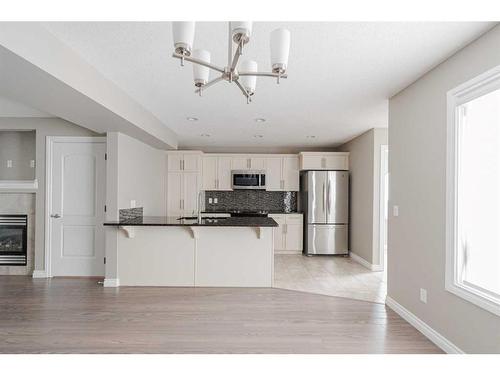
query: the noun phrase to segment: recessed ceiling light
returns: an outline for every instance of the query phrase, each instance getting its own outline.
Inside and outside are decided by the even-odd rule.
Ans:
[[[194,122],[200,120],[196,117],[187,117],[186,120]]]
[[[262,118],[255,118],[255,119],[254,121],[258,123],[262,123],[266,122],[266,119]]]
[[[201,137],[209,137],[212,135],[205,133],[200,134]]]
[[[253,136],[255,137],[253,138],[263,138],[263,135],[259,134],[257,134]]]
[[[317,137],[314,135],[308,135],[307,138],[310,139],[314,139]]]

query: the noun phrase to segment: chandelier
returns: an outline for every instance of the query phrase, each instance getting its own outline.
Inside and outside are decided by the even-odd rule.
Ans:
[[[287,29],[279,28],[272,31],[270,35],[271,57],[271,72],[259,72],[257,62],[253,60],[244,60],[238,65],[245,44],[249,42],[252,31],[252,22],[229,22],[228,35],[228,60],[226,67],[220,67],[210,63],[210,51],[199,49],[192,50],[195,31],[195,22],[173,22],[174,52],[172,56],[181,60],[181,66],[184,66],[184,60],[193,63],[194,83],[196,87],[195,92],[201,96],[203,91],[219,82],[224,80],[235,84],[246,98],[247,103],[251,102],[251,98],[255,93],[257,77],[271,77],[276,78],[278,85],[281,78],[287,78],[287,67],[290,43],[290,33]],[[209,80],[210,69],[219,73],[218,77]]]

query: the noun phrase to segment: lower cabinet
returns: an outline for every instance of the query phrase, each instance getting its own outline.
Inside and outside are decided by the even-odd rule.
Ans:
[[[298,254],[302,253],[303,247],[303,214],[273,214],[268,216],[270,216],[277,222],[279,226],[274,228],[274,247],[275,253],[282,254]]]

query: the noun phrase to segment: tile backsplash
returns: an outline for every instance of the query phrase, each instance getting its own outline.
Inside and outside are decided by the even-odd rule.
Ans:
[[[275,212],[297,212],[297,192],[291,192],[252,190],[235,190],[233,191],[205,191],[205,211],[212,211],[250,210],[265,210]],[[209,203],[209,198],[217,198],[218,204]]]

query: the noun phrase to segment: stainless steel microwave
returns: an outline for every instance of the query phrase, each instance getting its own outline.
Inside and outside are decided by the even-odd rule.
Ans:
[[[232,188],[236,190],[239,189],[243,189],[266,190],[266,178],[265,171],[261,170],[232,170],[231,174]]]

